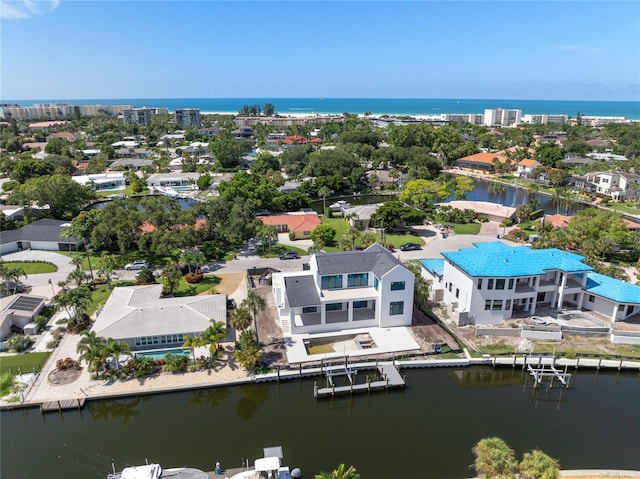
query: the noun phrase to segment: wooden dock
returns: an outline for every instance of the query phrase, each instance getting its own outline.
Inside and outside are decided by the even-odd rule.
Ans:
[[[350,394],[377,391],[393,388],[404,387],[406,382],[400,374],[396,365],[393,361],[377,364],[377,369],[382,379],[371,381],[367,375],[365,383],[356,383],[355,379],[359,369],[371,369],[365,366],[349,365],[347,363],[342,367],[326,370],[325,374],[328,386],[320,388],[314,383],[314,398],[322,398]],[[345,376],[350,384],[343,386],[336,386],[333,379],[338,376]]]
[[[83,409],[85,402],[85,398],[78,398],[74,399],[70,399],[52,401],[41,403],[40,408],[42,413],[52,411],[57,411],[62,412],[63,410],[76,409]]]

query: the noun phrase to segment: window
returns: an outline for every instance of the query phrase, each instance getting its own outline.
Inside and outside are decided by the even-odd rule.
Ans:
[[[505,310],[511,310],[511,304],[512,300],[511,299],[507,299],[505,305]]]
[[[503,301],[501,300],[495,300],[493,301],[492,310],[497,311],[501,311],[502,309]]]
[[[455,297],[458,298],[459,298],[459,288],[456,288]]]
[[[348,274],[348,288],[355,287],[360,287],[368,285],[368,273],[361,273],[357,274]]]
[[[478,285],[477,288],[478,290],[482,289],[482,283],[483,281],[481,277],[478,281]]]
[[[514,285],[514,279],[512,278],[513,279],[509,279],[508,288],[509,290],[513,289]]]
[[[595,300],[595,296],[593,295],[589,295],[588,298],[588,302],[589,302],[593,303]]]
[[[449,283],[448,287],[448,291],[451,292],[452,290],[452,283]]]
[[[374,288],[377,292],[379,286],[379,282],[378,278],[374,276]]]
[[[317,306],[312,306],[310,307],[303,307],[302,312],[303,314],[312,313],[317,313]]]
[[[392,291],[403,290],[405,289],[405,282],[403,281],[399,281],[397,282],[392,282],[391,285],[391,289]]]
[[[327,303],[325,307],[325,311],[329,312],[332,311],[339,311],[343,309],[343,304],[341,303]]]
[[[489,311],[491,308],[491,301],[490,299],[486,299],[484,303],[484,309],[485,311]]]
[[[368,306],[368,301],[354,301],[353,304],[353,309],[358,309],[367,308]]]
[[[389,314],[392,315],[398,315],[403,314],[404,306],[404,301],[399,301],[395,302],[391,302],[390,305],[390,309]]]
[[[321,279],[321,289],[333,289],[342,288],[342,275],[337,275],[333,276],[323,276]]]
[[[504,290],[505,286],[505,279],[498,279],[496,280],[495,289],[500,290]]]
[[[494,279],[488,279],[488,284],[487,288],[490,290],[492,290],[494,287]]]

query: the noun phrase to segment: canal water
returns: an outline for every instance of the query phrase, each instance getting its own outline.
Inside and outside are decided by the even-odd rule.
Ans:
[[[314,378],[132,398],[88,402],[84,410],[42,415],[38,409],[5,411],[1,412],[0,475],[3,479],[80,479],[106,476],[114,460],[117,468],[151,461],[170,467],[187,465],[212,471],[217,460],[225,467],[239,467],[243,458],[260,458],[263,447],[283,445],[286,465],[301,468],[305,478],[343,463],[355,465],[363,479],[399,477],[464,478],[474,475],[469,467],[473,460],[471,449],[480,438],[496,435],[505,439],[521,458],[522,453],[538,447],[558,459],[564,469],[601,468],[640,469],[640,374],[580,371],[573,377],[570,389],[533,389],[531,380],[522,369],[477,367],[456,369],[407,370],[407,389],[326,400],[313,399]]]

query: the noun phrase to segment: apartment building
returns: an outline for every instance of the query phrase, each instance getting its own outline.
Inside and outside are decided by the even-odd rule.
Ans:
[[[593,172],[585,174],[586,189],[595,193],[610,197],[615,200],[627,200],[640,198],[640,175],[622,172],[610,171],[603,171],[599,172]]]
[[[196,109],[184,108],[186,109],[179,109],[175,110],[175,121],[179,126],[186,127],[201,127],[202,124],[200,110]]]
[[[563,115],[559,114],[556,115],[552,114],[526,114],[522,116],[522,123],[539,124],[563,124],[568,123],[569,119],[567,115]]]
[[[484,126],[517,126],[521,121],[521,117],[522,111],[520,110],[496,108],[498,109],[485,109],[484,114]]]
[[[130,110],[126,110],[123,112],[124,118],[125,123],[132,124],[138,124],[146,126],[150,125],[151,121],[152,110],[147,108],[135,108]]]

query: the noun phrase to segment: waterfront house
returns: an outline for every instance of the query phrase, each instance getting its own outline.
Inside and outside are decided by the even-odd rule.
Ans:
[[[275,226],[278,233],[293,233],[295,239],[308,239],[311,231],[321,224],[321,221],[317,214],[301,213],[290,213],[286,214],[261,216],[259,218],[265,226]]]
[[[37,334],[38,330],[38,326],[31,321],[38,315],[45,305],[46,297],[33,296],[24,294],[18,294],[2,298],[1,303],[2,307],[0,311],[0,341],[3,341],[13,334]]]
[[[523,312],[530,316],[535,315],[537,309],[542,306],[560,311],[567,309],[595,311],[615,321],[624,320],[640,312],[640,287],[592,272],[592,268],[584,263],[582,256],[557,249],[532,249],[527,246],[513,246],[498,242],[476,243],[473,247],[441,253],[443,257],[421,261],[423,277],[432,284],[431,294],[445,303],[459,325],[475,324],[480,325],[496,324],[513,317],[515,312]]]
[[[146,181],[148,188],[171,188],[175,190],[188,190],[195,189],[197,181],[201,175],[201,173],[193,172],[176,172],[172,173],[156,173],[149,176]]]
[[[383,203],[375,203],[377,204],[360,205],[342,209],[342,216],[348,221],[350,226],[363,230],[363,229],[375,227],[372,217],[379,207],[383,205]]]
[[[83,249],[83,240],[68,236],[64,236],[65,229],[69,227],[70,223],[66,221],[48,218],[44,218],[14,230],[4,230],[0,236],[0,254],[5,254],[26,249],[56,251],[75,251]]]
[[[94,174],[73,176],[72,180],[82,185],[90,188],[94,191],[99,191],[122,190],[126,188],[126,180],[124,174],[120,173],[102,173],[100,174]]]
[[[503,164],[508,163],[512,165],[515,163],[506,157],[498,153],[481,152],[473,155],[471,155],[455,160],[455,166],[465,169],[478,170],[487,173],[493,173],[495,169],[495,165],[494,160],[496,160]]]
[[[211,320],[220,321],[226,324],[226,295],[220,294],[162,298],[162,284],[140,286],[116,287],[99,313],[92,329],[99,337],[109,337],[128,344],[132,350],[145,350],[178,347],[183,344],[185,336],[195,336],[206,330],[211,324]]]
[[[609,171],[590,172],[585,175],[585,182],[589,185],[588,189],[598,194],[610,197],[615,200],[631,200],[636,198],[640,198],[640,175],[609,170]]]
[[[414,275],[384,247],[376,243],[364,250],[332,253],[317,253],[311,256],[309,270],[293,272],[272,273],[272,288],[276,306],[284,335],[311,333],[323,333],[370,327],[386,328],[411,325],[413,304]]]
[[[491,221],[501,222],[506,219],[513,220],[516,218],[516,208],[502,205],[497,203],[481,201],[457,200],[453,201],[435,204],[438,207],[448,206],[455,209],[463,210],[473,210],[481,217],[487,218]]]
[[[530,159],[524,159],[519,161],[517,165],[517,173],[519,177],[524,178],[531,178],[533,175],[533,170],[543,165],[536,160]]]

